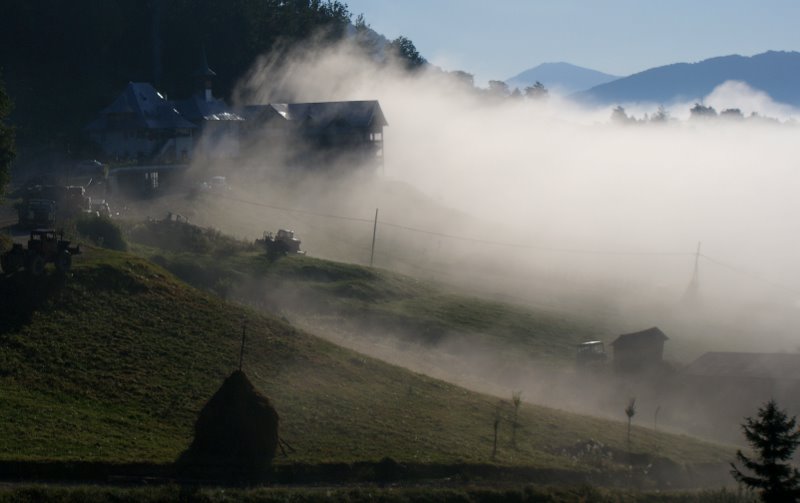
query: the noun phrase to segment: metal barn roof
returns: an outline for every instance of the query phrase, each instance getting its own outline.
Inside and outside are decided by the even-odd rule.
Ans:
[[[683,373],[687,375],[711,377],[740,377],[776,379],[800,380],[800,354],[776,353],[713,352],[709,352],[704,354],[684,369]]]

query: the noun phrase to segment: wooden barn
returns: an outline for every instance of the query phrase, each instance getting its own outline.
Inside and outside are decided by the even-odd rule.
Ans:
[[[741,423],[743,418],[754,415],[758,407],[773,398],[792,415],[800,413],[800,354],[779,353],[707,352],[679,372],[673,386],[674,400],[671,409],[685,411],[683,421],[701,434],[729,441],[741,441]]]
[[[660,370],[662,367],[664,342],[669,339],[659,328],[653,327],[642,331],[621,335],[611,344],[613,348],[613,365],[616,371],[623,372],[643,372]]]

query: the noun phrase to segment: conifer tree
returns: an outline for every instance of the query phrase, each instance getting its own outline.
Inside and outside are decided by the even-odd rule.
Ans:
[[[6,123],[11,110],[11,101],[5,91],[2,81],[0,81],[0,200],[3,200],[3,195],[10,179],[10,167],[15,155],[14,128]]]
[[[748,443],[752,446],[755,456],[747,457],[741,451],[737,451],[737,460],[753,475],[746,475],[733,463],[731,473],[736,480],[760,492],[761,499],[765,502],[795,502],[800,496],[800,473],[789,462],[800,441],[800,432],[797,428],[795,416],[789,418],[785,412],[779,408],[774,400],[771,400],[759,409],[756,418],[746,418],[742,428]]]

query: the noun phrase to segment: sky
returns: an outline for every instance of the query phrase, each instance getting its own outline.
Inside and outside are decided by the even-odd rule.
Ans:
[[[800,0],[672,0],[668,1],[642,0],[344,0],[354,15],[363,13],[367,22],[373,29],[391,39],[401,35],[411,39],[421,54],[432,63],[447,70],[463,70],[474,74],[480,86],[493,79],[504,80],[541,63],[563,61],[612,74],[622,76],[670,63],[699,61],[711,57],[733,54],[752,55],[769,50],[799,50],[800,43],[795,24],[800,17]]]

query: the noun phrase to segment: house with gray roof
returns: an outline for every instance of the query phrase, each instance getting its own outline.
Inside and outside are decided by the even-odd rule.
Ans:
[[[213,97],[214,70],[209,69],[204,53],[200,66],[194,77],[198,83],[198,92],[186,99],[169,101],[149,83],[129,83],[114,102],[98,114],[85,130],[102,152],[103,160],[126,165],[112,169],[110,176],[117,175],[126,179],[124,184],[148,190],[157,188],[166,175],[171,176],[187,165],[192,158],[237,158],[246,149],[257,149],[259,159],[276,161],[290,167],[305,168],[343,166],[347,168],[358,166],[383,166],[383,128],[388,124],[377,100],[303,103],[254,104],[233,110],[224,100]]]
[[[227,158],[236,157],[239,153],[239,140],[241,136],[241,129],[244,118],[235,112],[225,101],[213,96],[213,80],[216,74],[208,65],[204,50],[200,65],[194,76],[198,84],[198,90],[189,98],[171,102],[180,115],[198,127],[194,149],[194,156],[202,156],[208,158]]]
[[[800,354],[794,353],[759,353],[737,352],[709,352],[702,355],[683,370],[683,374],[705,379],[744,380],[753,381],[783,381],[800,383]]]
[[[707,352],[679,371],[673,384],[674,402],[671,408],[682,411],[687,422],[694,422],[698,425],[709,424],[714,426],[703,433],[719,438],[741,439],[740,423],[744,417],[754,415],[758,406],[773,398],[792,414],[800,413],[800,354],[790,353]]]
[[[107,160],[118,161],[162,159],[168,161],[188,159],[193,147],[193,138],[198,126],[182,116],[174,106],[150,84],[129,82],[120,95],[107,107],[100,112],[95,120],[86,126],[85,130],[93,141],[98,144]]]
[[[241,112],[247,121],[245,125],[248,140],[252,143],[282,144],[291,148],[289,162],[295,164],[313,164],[316,158],[321,157],[329,161],[336,160],[347,163],[381,165],[383,161],[383,128],[388,124],[377,99],[361,101],[348,101],[301,103],[275,103],[245,106]]]

